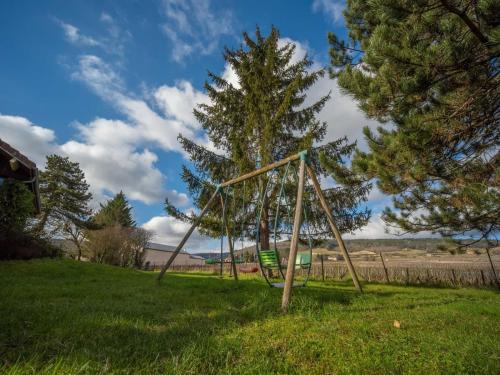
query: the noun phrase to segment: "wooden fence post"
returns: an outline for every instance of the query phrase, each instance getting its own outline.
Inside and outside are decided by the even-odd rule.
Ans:
[[[390,282],[389,279],[388,272],[382,255],[380,251],[379,254],[383,267],[385,275],[386,282],[388,283]]]
[[[455,271],[454,269],[451,269],[452,277],[453,279],[453,283],[456,287],[457,285],[458,287],[457,282]]]
[[[324,266],[323,254],[320,255],[321,265],[321,269],[322,279],[323,283],[325,281],[325,277]]]

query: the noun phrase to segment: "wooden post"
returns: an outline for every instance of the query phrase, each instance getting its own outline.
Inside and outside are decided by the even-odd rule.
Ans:
[[[308,174],[312,180],[313,186],[318,196],[323,209],[327,217],[329,224],[344,257],[351,276],[354,284],[358,291],[361,293],[363,292],[353,265],[342,238],[340,233],[334,221],[333,216],[331,212],[325,197],[322,191],[318,180],[313,170],[310,166],[307,166],[307,170]]]
[[[390,282],[389,279],[388,272],[386,267],[385,262],[381,253],[380,251],[379,254],[383,267],[385,275],[386,282],[388,283]]]
[[[498,289],[500,289],[500,283],[497,277],[496,271],[493,263],[491,257],[490,253],[489,248],[486,248],[486,250],[488,257],[489,261],[492,271],[494,278],[495,283]]]
[[[458,285],[456,277],[455,270],[453,269],[451,269],[452,277],[454,286],[457,286]]]
[[[483,285],[486,286],[486,283],[483,270],[481,269],[480,271],[482,282]]]
[[[305,158],[301,157],[299,169],[299,180],[296,203],[292,236],[290,247],[289,255],[284,288],[282,299],[282,311],[287,312],[290,300],[293,285],[297,250],[299,238],[301,222],[302,204],[304,188],[305,172]]]
[[[325,279],[324,264],[323,254],[320,254],[321,266],[322,280],[324,283]]]
[[[233,244],[226,218],[226,208],[224,198],[221,194],[220,198],[223,211],[223,217],[226,234],[227,235],[230,254],[231,260],[232,274],[234,277],[235,281],[238,281],[238,277],[235,260],[234,253]]]
[[[203,209],[198,217],[191,226],[167,262],[162,268],[157,278],[158,283],[173,262],[176,257],[180,252],[192,233],[196,227],[200,224],[201,220],[208,210],[219,192],[219,188],[217,188]]]

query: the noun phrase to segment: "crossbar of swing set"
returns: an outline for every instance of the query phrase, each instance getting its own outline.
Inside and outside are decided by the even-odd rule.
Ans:
[[[307,154],[307,150],[303,150],[303,151],[276,162],[270,164],[266,166],[253,171],[222,183],[218,186],[221,188],[227,187],[244,181],[262,174],[285,165],[289,162],[301,159],[302,158],[306,158]]]

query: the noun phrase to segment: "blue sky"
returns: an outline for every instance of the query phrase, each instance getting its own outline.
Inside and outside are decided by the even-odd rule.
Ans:
[[[297,55],[308,53],[317,67],[328,65],[327,31],[332,31],[344,37],[346,33],[341,14],[344,4],[335,0],[293,1],[160,0],[154,1],[18,1],[0,3],[0,137],[30,157],[42,168],[45,155],[52,153],[64,154],[80,164],[94,193],[94,206],[121,190],[127,194],[133,206],[136,221],[157,233],[157,240],[175,244],[187,226],[165,216],[163,208],[164,197],[169,197],[187,211],[192,207],[179,176],[181,165],[187,161],[176,140],[179,131],[204,145],[208,142],[192,114],[193,105],[208,100],[201,89],[209,70],[231,79],[231,72],[224,64],[222,53],[224,46],[236,48],[241,42],[241,33],[245,31],[252,33],[258,24],[265,34],[273,24],[279,29],[284,43],[291,42],[297,44]],[[375,122],[367,120],[349,97],[341,94],[335,82],[326,77],[311,89],[311,100],[332,91],[332,99],[319,116],[329,124],[327,141],[346,135],[351,139],[362,142],[361,131],[363,126],[377,126]],[[376,190],[371,195],[368,205],[374,209],[374,216],[367,228],[354,235],[358,238],[387,237],[378,213],[389,200]],[[206,248],[208,242],[196,234],[188,248],[194,250]],[[208,247],[217,246],[211,240]]]

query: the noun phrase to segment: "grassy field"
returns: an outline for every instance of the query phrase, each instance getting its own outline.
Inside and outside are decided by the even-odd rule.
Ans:
[[[500,373],[500,295],[492,290],[418,288],[366,284],[364,296],[357,295],[350,283],[311,283],[309,288],[295,290],[290,315],[282,315],[279,310],[281,290],[267,288],[261,280],[247,279],[235,284],[232,280],[197,274],[168,274],[161,286],[157,286],[151,273],[65,260],[0,263],[0,373],[15,374],[155,373],[178,374],[278,374],[409,373]],[[401,322],[401,329],[393,327],[394,319]]]

